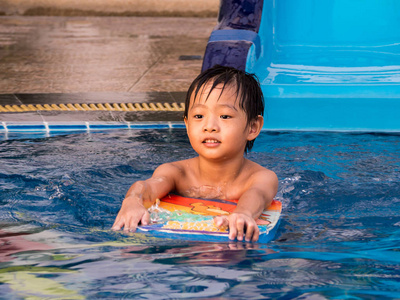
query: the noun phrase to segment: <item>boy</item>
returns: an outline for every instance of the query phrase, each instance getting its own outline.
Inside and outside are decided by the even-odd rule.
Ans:
[[[156,169],[150,179],[134,183],[127,193],[112,229],[119,230],[123,227],[125,231],[135,231],[138,223],[147,224],[151,221],[147,208],[154,204],[157,198],[161,198],[172,192],[183,196],[195,198],[234,199],[239,199],[236,209],[228,216],[218,216],[213,219],[216,227],[229,226],[229,239],[234,240],[258,241],[259,230],[255,220],[260,216],[266,206],[268,207],[276,194],[278,186],[278,180],[275,173],[245,158],[243,154],[250,150],[263,125],[263,118],[264,104],[262,92],[258,82],[253,75],[228,67],[216,66],[201,73],[193,82],[188,91],[185,104],[184,120],[191,145],[198,155],[197,157],[181,161],[163,164]]]

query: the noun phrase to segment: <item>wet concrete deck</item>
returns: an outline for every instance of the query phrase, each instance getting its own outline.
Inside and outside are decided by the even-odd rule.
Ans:
[[[183,102],[188,86],[200,71],[205,48],[210,34],[216,23],[216,18],[125,17],[40,17],[2,16],[0,20],[0,105],[68,103],[118,103],[141,102]],[[120,121],[155,120],[181,120],[183,114],[176,112],[149,113],[127,112],[83,112],[37,111],[20,113],[0,113],[0,121],[17,121],[116,120]]]
[[[0,0],[0,15],[26,15],[24,16],[40,15],[51,16],[49,15],[66,16],[139,16],[154,16],[205,17],[216,17],[219,8],[220,0],[59,0],[55,1],[43,0]]]

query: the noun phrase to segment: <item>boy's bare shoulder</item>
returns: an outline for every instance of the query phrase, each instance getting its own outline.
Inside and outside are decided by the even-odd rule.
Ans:
[[[164,173],[168,175],[183,175],[187,173],[187,170],[191,168],[192,163],[192,159],[188,159],[186,160],[177,161],[173,162],[165,163],[159,166],[155,171],[157,174]]]
[[[246,168],[247,172],[244,172],[247,174],[242,174],[247,177],[249,181],[255,182],[276,181],[278,180],[277,175],[273,171],[266,168],[256,163],[249,160],[246,161],[248,167]]]

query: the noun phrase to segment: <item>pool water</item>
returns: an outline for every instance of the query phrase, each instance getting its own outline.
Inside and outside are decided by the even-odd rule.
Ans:
[[[110,230],[125,193],[134,181],[147,178],[158,165],[165,162],[188,158],[194,155],[184,130],[167,130],[119,131],[57,135],[0,135],[0,299],[46,298],[73,299],[125,298],[146,299],[385,299],[400,298],[400,135],[386,134],[275,132],[262,132],[248,157],[277,173],[280,183],[277,197],[283,204],[283,211],[278,231],[274,240],[268,244],[234,243],[201,243],[160,239],[142,234],[126,234]]]

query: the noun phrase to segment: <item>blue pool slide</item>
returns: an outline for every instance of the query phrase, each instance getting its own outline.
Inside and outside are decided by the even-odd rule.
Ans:
[[[400,132],[400,0],[222,0],[217,24],[209,39],[203,61],[203,70],[218,64],[235,67],[257,75],[259,79],[266,99],[265,122],[264,128],[271,130],[301,130],[395,132]]]

